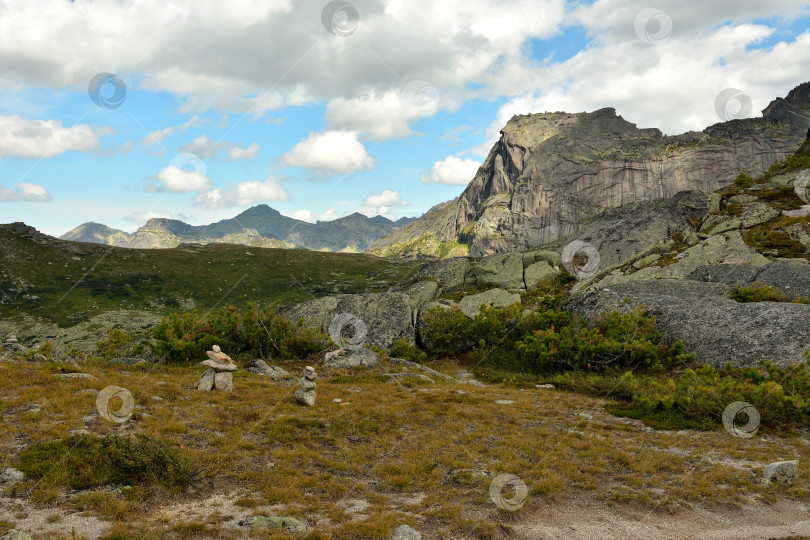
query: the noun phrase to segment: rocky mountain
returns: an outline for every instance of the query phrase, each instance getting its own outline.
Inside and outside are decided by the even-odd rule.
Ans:
[[[243,212],[233,218],[202,226],[194,226],[178,220],[154,218],[131,234],[96,223],[86,223],[59,237],[65,240],[106,244],[120,247],[141,248],[172,248],[184,243],[197,243],[201,244],[220,243],[246,245],[254,247],[289,248],[303,248],[317,250],[358,252],[366,249],[376,240],[412,222],[415,218],[402,218],[394,222],[382,216],[369,217],[356,213],[331,221],[320,221],[315,224],[287,217],[266,205],[258,205]]]
[[[810,83],[805,83],[792,90],[785,99],[777,98],[763,112],[762,117],[732,120],[711,126],[702,131],[667,137],[659,129],[640,129],[617,114],[613,108],[574,114],[560,112],[514,116],[501,131],[501,137],[463,193],[454,200],[436,206],[417,221],[375,242],[369,252],[383,256],[424,255],[439,257],[469,253],[473,256],[531,248],[570,236],[603,210],[636,201],[669,198],[679,191],[691,189],[712,192],[729,185],[742,171],[755,177],[772,164],[796,152],[810,129]]]

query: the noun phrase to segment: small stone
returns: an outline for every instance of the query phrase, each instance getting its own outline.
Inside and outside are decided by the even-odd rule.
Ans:
[[[151,399],[156,402],[164,401],[162,400],[164,399],[158,396],[154,395],[153,395]]]
[[[799,461],[797,460],[772,463],[766,466],[764,472],[764,477],[767,481],[777,483],[785,487],[791,487],[793,484],[798,472]]]
[[[312,390],[308,391],[300,390],[300,389],[295,392],[295,399],[301,404],[307,406],[314,406],[316,397],[316,393]]]
[[[238,370],[238,368],[235,364],[223,363],[211,359],[203,361],[200,365],[212,368],[219,372],[234,372]]]
[[[85,373],[64,373],[60,374],[55,375],[60,378],[71,379],[97,379],[93,375]]]
[[[224,372],[220,373],[216,373],[214,379],[214,388],[219,391],[233,391],[234,388],[233,383],[233,374],[229,372]]]
[[[421,533],[409,526],[404,524],[398,526],[395,528],[391,537],[391,540],[421,540],[422,536]]]
[[[243,527],[254,528],[261,528],[273,530],[283,531],[287,533],[294,534],[304,533],[307,529],[305,524],[301,521],[295,518],[289,517],[263,516],[250,516],[239,521],[239,525]]]
[[[9,467],[2,470],[0,474],[0,483],[15,483],[19,482],[23,480],[25,476],[23,472],[18,470],[19,469]]]
[[[289,379],[294,377],[289,372],[277,366],[271,366],[261,359],[254,359],[247,371],[260,375],[266,376],[274,380]]]
[[[503,405],[508,405],[513,404],[516,402],[513,400],[496,400],[495,403]]]
[[[213,368],[209,368],[202,376],[197,385],[197,389],[201,391],[208,391],[212,390],[214,384],[214,380],[216,372]]]
[[[556,387],[552,384],[537,384],[536,383],[535,388],[542,389],[553,389]]]
[[[39,353],[35,353],[29,360],[31,362],[46,362],[49,360],[44,355]]]
[[[332,402],[336,403],[340,403],[343,401],[339,398],[336,398],[332,400],[334,401]]]

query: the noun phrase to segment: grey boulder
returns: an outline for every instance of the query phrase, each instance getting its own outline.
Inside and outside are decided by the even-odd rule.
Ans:
[[[410,305],[411,299],[405,294],[398,291],[378,294],[371,293],[328,296],[293,305],[280,308],[280,314],[293,321],[303,320],[306,325],[318,328],[337,342],[344,338],[350,344],[355,346],[370,345],[388,351],[397,340],[402,339],[409,343],[413,343],[415,338]],[[348,336],[343,331],[351,331],[352,335]]]
[[[810,342],[810,305],[772,302],[739,303],[728,298],[732,288],[722,283],[706,283],[688,280],[661,279],[612,285],[605,289],[580,294],[567,302],[564,308],[589,320],[595,320],[602,312],[614,309],[626,311],[643,305],[647,316],[655,315],[664,343],[684,341],[687,352],[694,352],[698,362],[720,367],[728,363],[738,367],[754,367],[763,359],[769,359],[778,365],[785,366],[802,361],[804,352]]]

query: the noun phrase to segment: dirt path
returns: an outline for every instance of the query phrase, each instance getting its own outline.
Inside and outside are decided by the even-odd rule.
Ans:
[[[520,520],[512,526],[516,538],[538,540],[709,540],[762,540],[787,538],[793,536],[810,536],[810,501],[781,501],[772,505],[753,503],[743,508],[719,507],[711,509],[695,508],[681,511],[673,515],[666,513],[636,509],[625,506],[613,505],[600,501],[573,498],[558,501],[531,516]]]

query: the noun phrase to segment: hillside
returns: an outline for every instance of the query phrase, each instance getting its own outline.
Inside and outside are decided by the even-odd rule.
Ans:
[[[85,223],[61,236],[63,240],[98,243],[120,247],[141,248],[172,248],[184,243],[197,243],[201,244],[222,243],[271,248],[301,248],[313,250],[361,252],[368,248],[375,240],[412,222],[415,218],[401,218],[395,222],[380,215],[370,218],[358,212],[332,221],[320,221],[314,224],[285,216],[267,205],[262,204],[251,208],[232,218],[207,225],[193,226],[182,221],[162,218],[152,218],[135,232],[131,234],[96,223]]]
[[[375,242],[369,251],[382,256],[423,255],[438,257],[468,253],[473,256],[532,248],[572,235],[603,210],[638,201],[672,197],[677,192],[689,189],[711,192],[729,185],[742,172],[756,177],[774,163],[794,153],[804,140],[810,127],[810,82],[791,90],[786,98],[777,98],[763,112],[763,117],[718,123],[701,131],[668,137],[657,129],[640,129],[608,108],[588,113],[571,114],[560,112],[514,116],[501,131],[501,137],[463,193],[453,200],[437,206],[416,221]]]
[[[9,319],[24,313],[69,326],[107,311],[120,310],[149,310],[159,313],[165,310],[196,307],[202,309],[229,304],[291,302],[330,293],[384,290],[408,272],[410,265],[389,262],[370,255],[329,253],[298,250],[259,248],[219,244],[201,245],[185,245],[165,250],[131,249],[65,241],[44,235],[23,224],[0,225],[0,318]]]

